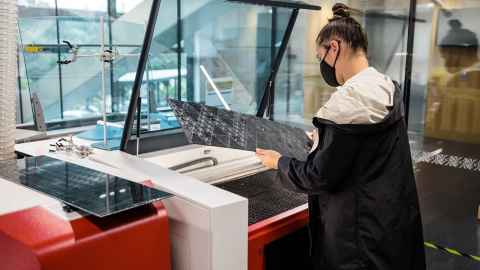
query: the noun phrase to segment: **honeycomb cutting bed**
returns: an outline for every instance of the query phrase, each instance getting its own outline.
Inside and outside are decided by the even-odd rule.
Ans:
[[[304,194],[296,193],[283,188],[279,182],[276,171],[267,171],[229,182],[217,184],[215,186],[249,199],[249,225],[254,224],[266,219],[277,215],[307,203],[307,196]]]

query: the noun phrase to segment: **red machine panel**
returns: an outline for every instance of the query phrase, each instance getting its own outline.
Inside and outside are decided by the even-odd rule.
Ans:
[[[24,246],[24,254],[35,254],[42,270],[56,270],[113,269],[117,270],[128,269],[171,269],[170,250],[170,244],[168,234],[168,220],[166,211],[161,202],[142,207],[106,218],[101,219],[88,216],[69,222],[55,215],[42,207],[36,207],[0,216],[0,230],[8,236],[4,237],[15,241],[19,246]],[[0,245],[8,243],[0,237]],[[22,258],[20,253],[13,258]]]
[[[298,230],[304,227],[308,224],[308,209],[306,205],[304,205],[278,215],[249,226],[248,253],[248,270],[264,270],[265,266],[264,249],[266,245]]]

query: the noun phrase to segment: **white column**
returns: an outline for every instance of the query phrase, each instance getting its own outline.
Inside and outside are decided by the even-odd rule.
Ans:
[[[15,131],[16,103],[17,63],[16,59],[17,33],[17,6],[15,0],[0,0],[0,160],[10,159],[14,157]]]

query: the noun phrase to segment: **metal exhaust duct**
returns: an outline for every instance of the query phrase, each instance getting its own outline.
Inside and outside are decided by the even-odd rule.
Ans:
[[[16,115],[16,98],[17,76],[17,4],[15,0],[0,0],[0,160],[5,160],[14,158],[15,133],[16,123],[15,119]]]

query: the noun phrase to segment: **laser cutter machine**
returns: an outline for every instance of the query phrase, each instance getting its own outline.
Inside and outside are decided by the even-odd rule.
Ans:
[[[147,98],[148,110],[156,105],[144,95],[144,75],[151,52],[151,45],[156,33],[167,31],[169,26],[160,22],[162,10],[161,0],[153,0],[138,65],[120,144],[120,150],[93,149],[91,153],[82,156],[73,151],[50,151],[51,145],[57,142],[56,138],[15,145],[17,153],[31,157],[45,156],[144,184],[173,195],[162,200],[161,207],[168,217],[168,236],[162,240],[169,244],[172,261],[172,269],[198,270],[251,269],[274,269],[268,254],[281,254],[281,241],[301,241],[293,236],[305,227],[308,221],[307,196],[283,189],[276,181],[276,173],[265,169],[250,148],[235,147],[225,144],[191,140],[188,135],[188,129],[183,124],[183,131],[172,112],[163,112],[157,123],[146,115],[144,102]],[[261,90],[256,99],[239,99],[249,89],[240,83],[242,78],[233,78],[229,90],[225,88],[221,77],[211,66],[212,57],[212,43],[205,45],[202,33],[204,25],[192,23],[199,29],[185,29],[193,38],[193,42],[177,41],[178,48],[182,46],[193,55],[187,61],[186,70],[179,70],[178,76],[191,76],[190,87],[194,90],[185,97],[180,95],[177,100],[188,100],[189,104],[202,103],[198,108],[207,108],[204,104],[237,111],[254,104],[248,114],[255,114],[259,118],[267,117],[259,129],[279,131],[278,125],[272,125],[275,88],[275,79],[300,10],[317,10],[321,8],[298,1],[268,0],[230,0],[210,2],[222,11],[231,11],[239,6],[249,9],[261,8],[271,14],[285,12],[290,15],[284,24],[276,24],[272,32],[268,72],[262,73]],[[41,195],[34,195],[26,191],[17,196],[25,199],[22,204],[2,209],[1,214],[38,207],[46,209],[68,223],[84,219],[84,214],[76,211],[65,213],[61,203]],[[208,19],[198,10],[194,10],[184,18],[196,22]],[[293,129],[292,134],[284,136],[288,139],[281,143],[288,144],[304,135],[300,129]],[[95,142],[74,136],[71,142],[76,145],[89,146]],[[172,128],[152,132],[152,125],[167,124]],[[227,59],[228,51],[213,53]],[[217,123],[228,122],[229,117],[219,117]],[[17,190],[16,186],[5,184],[5,190]],[[235,99],[247,102],[239,105],[230,103]],[[220,142],[222,134],[213,130],[208,134],[216,134]],[[264,19],[259,12],[255,12],[258,21]],[[305,254],[299,249],[298,256],[307,255],[305,250]],[[229,67],[232,78],[236,71]],[[247,137],[254,133],[244,130]],[[279,130],[288,134],[288,128]],[[214,65],[227,65],[220,61]],[[218,16],[228,17],[228,12]],[[153,243],[149,248],[156,248]]]

